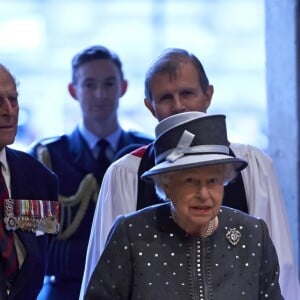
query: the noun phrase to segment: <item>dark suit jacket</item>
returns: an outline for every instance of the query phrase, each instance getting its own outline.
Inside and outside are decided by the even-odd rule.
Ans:
[[[54,297],[56,300],[63,299],[78,299],[84,268],[87,246],[97,198],[100,186],[104,173],[98,165],[85,141],[77,128],[69,135],[65,135],[53,138],[44,139],[33,146],[29,153],[43,160],[38,153],[42,153],[46,151],[50,156],[51,164],[51,169],[58,175],[60,187],[59,192],[59,197],[61,205],[61,231],[58,237],[51,242],[47,272],[49,276],[55,276],[55,281],[50,282],[50,291],[44,286],[41,299],[50,299]],[[126,146],[134,144],[136,147],[150,143],[152,139],[138,132],[127,131],[123,131],[117,147],[117,152],[113,160],[119,157],[119,152]],[[73,285],[66,288],[66,282]],[[128,152],[132,149],[128,147]]]
[[[56,175],[39,162],[26,153],[8,148],[6,147],[7,159],[11,174],[11,195],[13,199],[50,200],[57,200],[58,196],[58,184]],[[35,233],[24,231],[17,229],[16,232],[26,251],[25,259],[19,271],[15,284],[10,293],[9,297],[7,297],[2,274],[0,280],[0,291],[1,299],[18,300],[34,300],[42,286],[46,263],[48,235],[46,234],[36,237]]]

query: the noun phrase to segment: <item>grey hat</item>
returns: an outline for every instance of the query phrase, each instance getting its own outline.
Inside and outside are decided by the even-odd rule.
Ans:
[[[208,114],[200,112],[187,112],[171,116],[163,120],[157,125],[155,130],[156,138],[154,143],[155,159],[155,166],[142,174],[142,179],[149,179],[154,175],[194,167],[221,164],[231,164],[236,171],[240,171],[247,166],[247,162],[243,160],[230,155],[229,152],[229,143],[227,137],[227,132],[226,128],[225,115],[213,114]]]

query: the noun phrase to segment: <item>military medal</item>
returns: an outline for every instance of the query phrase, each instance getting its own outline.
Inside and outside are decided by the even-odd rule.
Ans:
[[[59,229],[59,204],[57,201],[39,200],[8,199],[5,199],[4,214],[4,220],[5,226],[7,230],[13,230],[20,229],[25,231],[49,233],[54,234],[58,233]]]
[[[12,199],[7,199],[3,202],[5,203],[4,208],[4,222],[6,225],[6,229],[9,230],[16,230],[17,228],[17,221],[15,216],[14,215],[14,204]]]

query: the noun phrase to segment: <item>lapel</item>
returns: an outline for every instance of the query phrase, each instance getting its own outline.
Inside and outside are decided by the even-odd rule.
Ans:
[[[69,135],[67,136],[68,142],[68,152],[69,152],[71,156],[71,160],[73,164],[77,168],[81,169],[85,173],[89,173],[94,170],[95,172],[96,167],[95,160],[90,149],[89,148],[86,142],[81,135],[77,126],[74,131]]]
[[[119,140],[117,150],[116,148],[115,154],[112,160],[113,161],[118,159],[125,154],[130,152],[139,147],[138,143],[134,140],[132,133],[122,130]]]
[[[117,153],[120,150],[124,147],[129,145],[130,144],[134,142],[131,135],[127,132],[123,130],[122,131],[119,139],[118,146],[115,152]]]
[[[30,175],[30,163],[27,163],[26,160],[22,159],[22,153],[16,150],[6,148],[7,158],[10,170],[11,178],[11,197],[14,199],[28,199],[28,195],[31,195],[31,200],[38,195],[37,187],[33,186],[30,180],[31,176]],[[12,294],[22,286],[24,280],[24,276],[28,276],[31,268],[38,268],[39,266],[32,265],[32,261],[29,257],[35,256],[34,261],[40,262],[42,261],[40,249],[40,246],[36,237],[35,234],[23,231],[19,229],[15,231],[18,236],[24,247],[26,251],[25,259],[21,268],[18,275]]]
[[[22,154],[18,151],[10,148],[6,148],[7,161],[10,169],[11,183],[11,197],[16,199],[24,197],[24,195],[28,195],[31,188],[32,188],[32,184],[30,184],[30,164],[26,164],[26,163],[21,157]]]

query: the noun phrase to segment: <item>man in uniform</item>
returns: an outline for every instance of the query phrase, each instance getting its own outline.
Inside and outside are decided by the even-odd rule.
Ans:
[[[68,88],[71,95],[80,105],[82,120],[71,134],[45,139],[36,143],[30,153],[41,160],[59,176],[59,199],[61,206],[61,228],[57,239],[53,239],[50,245],[48,265],[44,285],[38,299],[73,300],[78,299],[85,261],[88,240],[98,192],[104,173],[111,162],[118,157],[118,153],[123,147],[133,144],[147,145],[152,139],[138,132],[132,131],[126,131],[120,127],[117,111],[119,104],[119,99],[126,93],[127,83],[123,74],[121,61],[115,53],[102,46],[92,46],[75,55],[72,61],[72,80]]]

